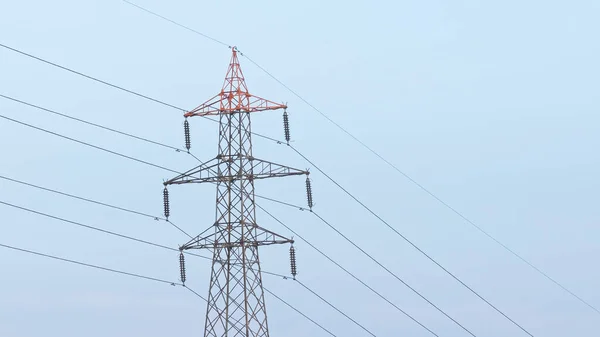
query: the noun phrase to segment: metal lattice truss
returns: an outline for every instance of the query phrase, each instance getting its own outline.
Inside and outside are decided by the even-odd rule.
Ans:
[[[274,245],[288,243],[294,243],[294,241],[265,229],[255,224],[251,224],[247,227],[254,232],[254,241],[247,242],[243,240],[244,236],[241,232],[234,235],[242,240],[236,242],[220,241],[216,237],[215,233],[199,235],[188,242],[179,248],[180,250],[197,249],[208,249],[244,247],[254,246],[253,247]],[[221,227],[219,231],[229,232],[239,230],[246,227],[241,225],[237,228],[232,226],[215,224],[215,227]],[[227,263],[227,261],[222,261],[223,263]]]
[[[289,243],[293,241],[263,228],[257,225],[256,218],[254,194],[254,180],[261,179],[308,174],[308,172],[254,158],[252,152],[250,112],[279,109],[287,107],[249,94],[237,58],[237,51],[233,47],[233,54],[221,93],[197,108],[184,115],[187,116],[202,116],[214,114],[219,116],[219,136],[218,153],[215,158],[165,182],[165,186],[192,183],[213,183],[217,185],[216,198],[216,218],[213,226],[184,245],[179,249],[210,249],[213,253],[213,258],[204,334],[205,337],[269,337],[258,247],[262,246]]]
[[[307,175],[308,171],[301,170],[247,156],[224,156],[220,155],[215,158],[196,167],[172,179],[165,182],[166,185],[192,183],[212,183],[245,179],[253,180],[294,175]],[[249,162],[251,170],[243,170],[241,163]],[[229,170],[233,164],[240,168],[236,171]]]

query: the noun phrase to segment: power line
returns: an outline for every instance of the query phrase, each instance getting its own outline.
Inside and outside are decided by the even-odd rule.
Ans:
[[[123,135],[152,144],[157,145],[175,150],[180,153],[187,153],[197,161],[203,163],[200,159],[192,153],[188,151],[159,142],[114,129],[100,124],[94,123],[62,113],[12,97],[0,94],[0,97],[34,108],[61,116],[73,120],[100,128],[112,132]],[[5,118],[16,123],[49,133],[54,135],[89,146],[114,154],[146,164],[149,164],[145,161],[143,161],[93,145],[76,140],[41,128],[6,117]],[[277,202],[284,203],[284,202],[258,195],[254,195],[258,198],[261,198]],[[169,222],[171,222],[167,219],[153,216],[146,214],[142,214],[151,217]],[[174,170],[162,167],[158,167],[168,171],[178,173]],[[178,227],[171,223],[174,226],[188,236],[191,237],[190,235]],[[156,165],[150,164],[153,166],[157,167]],[[133,211],[131,212],[135,213],[137,212]]]
[[[519,254],[500,241],[446,202],[399,168],[381,155],[328,116],[309,102],[263,67],[243,53],[242,55],[262,71],[318,113],[339,129],[345,133],[362,146],[393,169],[449,210],[454,213],[504,249],[523,262],[550,281],[587,306],[600,314],[600,310],[570,290]],[[506,316],[505,316],[525,332],[529,334],[526,330]]]
[[[293,280],[306,290],[316,297],[320,299],[320,300],[328,305],[340,314],[353,323],[372,336],[377,337],[370,330],[366,328],[344,312],[336,306],[320,295],[309,287],[304,284],[297,278],[291,279],[288,277],[283,275],[279,275],[274,273],[267,273],[274,276],[278,276],[282,277],[286,280]]]
[[[341,311],[335,306],[321,296],[317,293],[308,287],[303,283],[297,279],[295,279],[296,282],[302,286],[302,287],[316,296],[333,308],[348,319],[368,333],[372,336],[376,337],[376,335],[359,323]]]
[[[303,241],[320,254],[347,274],[353,278],[372,292],[380,298],[382,299],[413,321],[436,337],[440,337],[438,335],[418,320],[403,310],[391,301],[386,297],[370,286],[366,283],[333,259],[328,255],[309,241],[299,234],[268,211],[261,206],[257,204],[257,207],[291,232],[296,237]],[[292,207],[296,207],[298,206],[290,205]]]
[[[77,142],[81,144],[89,146],[117,155],[149,165],[173,172],[178,173],[178,172],[167,168],[128,156],[87,143],[79,141],[75,139],[61,135],[60,134],[36,127],[32,125],[15,120],[4,116],[0,116],[1,117],[14,122],[30,127],[34,128],[41,131],[47,132],[60,137]],[[127,135],[131,137],[148,141],[148,140],[112,129],[108,128],[79,119],[73,118],[64,114],[58,113],[49,109],[48,109],[6,96],[0,95],[5,98],[39,109],[53,113],[85,123],[89,124],[109,130],[115,132]],[[156,144],[163,145],[156,142],[150,141]],[[275,199],[265,198],[272,201]],[[15,50],[9,47],[8,47],[8,49]],[[24,55],[30,56],[28,53]],[[102,83],[106,82],[100,81]],[[35,57],[33,58],[40,59]],[[51,63],[52,65],[56,64]],[[77,74],[81,73],[76,72]]]
[[[82,119],[78,118],[62,113],[28,102],[6,95],[0,94],[0,97],[31,107],[47,112],[69,119],[96,127],[102,129],[119,134],[124,135],[128,137],[146,142],[152,144],[175,150],[176,152],[183,153],[187,153],[197,161],[201,162],[199,158],[192,153],[187,150],[169,145],[125,132],[121,131]],[[185,234],[189,236],[186,232]],[[169,221],[165,219],[167,222]]]
[[[78,118],[52,110],[30,103],[6,95],[0,94],[0,97],[25,105],[63,117],[109,131],[116,133],[139,140],[156,145],[175,150],[178,152],[186,150],[159,142],[154,141],[149,139],[137,136],[111,128],[98,124],[94,123]]]
[[[310,211],[314,214],[322,221],[329,225],[336,233],[342,237],[379,266],[399,281],[413,292],[454,323],[472,336],[476,336],[476,335],[451,316],[406,282],[385,266],[375,258],[338,230],[319,216],[314,211]],[[327,258],[360,282],[366,285],[355,276],[328,257],[327,255],[308,242],[280,221],[275,219],[277,221],[300,238]],[[403,313],[426,329],[433,333],[433,332],[424,326],[418,321],[402,311]],[[261,210],[275,218],[271,214],[262,207],[258,206]],[[366,286],[373,291],[372,287]]]
[[[88,198],[83,197],[61,191],[49,188],[19,180],[2,175],[0,175],[0,179],[3,179],[15,183],[34,188],[53,193],[79,200],[114,209],[133,214],[166,222],[190,238],[194,238],[193,237],[170,220],[165,218],[134,210],[102,202]],[[273,198],[263,197],[257,195],[257,197],[271,201],[289,205],[295,207],[291,204],[279,201]],[[285,277],[287,276],[264,271],[262,272],[278,276]]]
[[[433,198],[442,205],[461,218],[497,244],[523,262],[567,293],[571,295],[584,304],[595,311],[600,314],[600,310],[567,288],[538,267],[510,248],[474,222],[439,197],[435,194],[381,155],[363,142],[305,99],[261,66],[246,55],[242,54],[247,59],[256,66],[306,104],[321,115],[338,128],[349,136],[358,143],[408,180]],[[525,332],[531,335],[520,326],[510,319],[515,324]]]
[[[144,244],[175,252],[179,252],[179,250],[174,248],[152,242],[134,237],[122,234],[97,227],[70,220],[38,211],[28,208],[10,203],[0,200],[0,204],[41,216],[49,218],[99,232]],[[61,194],[67,195],[62,192],[46,189],[45,188],[17,181],[9,178],[8,180],[22,183],[29,186],[38,188]],[[197,257],[209,260],[212,260],[212,258],[193,253],[185,252],[186,254]],[[284,278],[287,276],[267,271],[262,271],[267,274]],[[94,201],[77,197],[72,195],[67,196],[87,201],[94,202]],[[113,207],[113,206],[105,204],[100,204],[109,207]],[[125,211],[125,209],[114,207],[116,208]],[[6,179],[5,177],[1,177],[2,179]]]
[[[9,46],[4,44],[0,43],[0,47],[7,49],[20,54],[47,64],[61,69],[97,82],[114,88],[137,96],[154,102],[165,106],[185,112],[185,109],[180,108],[160,100],[155,99],[150,97],[117,85],[115,85],[97,78],[72,69],[58,64],[44,59]]]
[[[139,93],[97,78],[58,64],[9,46],[0,43],[0,46],[6,49],[47,64],[69,72],[83,77],[108,86],[125,92],[145,99],[183,112],[187,112],[187,110],[154,98]],[[261,138],[266,139],[279,144],[282,144],[286,142],[268,136],[253,132],[250,132],[254,135]],[[218,123],[218,121],[212,118],[203,115],[202,117],[213,122]]]
[[[47,254],[37,252],[0,243],[0,247],[31,254],[52,259],[64,262],[66,262],[96,269],[110,272],[134,277],[153,281],[168,284],[175,286],[176,285],[183,286],[181,283],[169,281],[153,277],[150,277],[139,274],[122,271],[114,269],[91,264],[73,260]]]
[[[305,207],[299,206],[286,202],[271,198],[267,197],[261,196],[256,195],[256,197],[262,199],[276,203],[280,204],[303,211],[307,210]]]
[[[20,103],[65,117],[74,120],[98,127],[134,138],[179,151],[181,151],[181,149],[139,137],[93,123],[89,122],[70,116],[63,114],[31,104],[25,102],[11,97],[0,94],[1,97]],[[117,155],[149,165],[153,166],[176,173],[176,171],[128,156],[87,143],[41,128],[3,116],[0,116],[1,117],[13,122],[55,135],[60,137],[102,150]],[[130,237],[116,233],[85,225],[56,217],[0,201],[2,204],[31,212],[82,226],[109,234],[114,235],[163,248],[174,250],[175,249]],[[152,99],[148,97],[111,84],[66,68],[50,62],[46,62],[47,63],[83,76],[108,85],[151,100],[160,103],[165,103]],[[311,292],[331,306],[333,305],[311,290]],[[356,323],[353,319],[348,316],[335,307],[334,308],[339,312],[349,319]],[[275,139],[259,135],[258,136],[269,139],[281,144],[282,142]],[[282,277],[286,276],[269,272],[264,273]],[[45,61],[41,59],[28,54],[22,53],[23,54],[45,62]],[[4,45],[0,45],[14,51],[18,51]],[[303,285],[306,289],[310,290],[310,289]],[[274,199],[266,198],[273,201]],[[362,325],[358,325],[364,329]],[[189,289],[197,295],[194,291]]]
[[[0,115],[1,118],[5,118],[11,121],[27,126],[31,127],[35,129],[49,133],[53,135],[73,141],[82,144],[89,146],[93,148],[99,149],[115,155],[139,162],[155,167],[160,168],[172,172],[176,172],[176,171],[145,161],[129,156],[127,156],[117,152],[103,148],[68,137],[62,135],[45,129],[33,126],[29,124],[25,123]],[[272,201],[277,201],[271,198],[262,197],[260,198],[266,199]],[[291,205],[291,204],[283,202],[279,202],[284,204]],[[448,317],[453,320],[449,315]],[[78,199],[86,200],[82,198]],[[455,321],[457,324],[459,323]],[[459,324],[461,327],[463,326]]]
[[[532,334],[491,303],[476,291],[465,283],[451,272],[440,264],[439,262],[429,255],[410,240],[377,214],[341,185],[317,166],[304,155],[292,146],[288,145],[291,148],[332,182],[336,185],[365,209],[374,216],[405,241],[408,243],[420,253],[467,289],[476,296],[519,328],[524,332],[530,336],[533,337]],[[316,213],[312,212],[324,222],[328,224],[327,222]]]
[[[118,210],[142,216],[154,219],[155,220],[161,220],[166,222],[187,236],[193,238],[188,233],[168,219],[137,211],[130,209],[117,206],[94,200],[59,191],[57,190],[44,187],[41,186],[0,175],[0,179],[2,179],[27,186],[50,192],[72,198],[91,203]]]
[[[187,289],[196,296],[207,302],[207,299],[194,290],[183,284],[153,277],[145,276],[140,274],[123,271],[83,262],[43,253],[0,243],[0,247],[24,253],[30,254],[55,260],[95,269],[109,272],[121,275],[124,275],[165,284],[168,284],[172,286],[180,286]],[[275,294],[265,289],[267,291],[283,303],[329,334],[335,337],[338,337],[332,333],[321,325]]]
[[[149,165],[158,167],[175,173],[179,172],[172,170],[131,157],[120,154],[98,147],[91,145],[91,144],[75,140],[71,138],[57,134],[47,130],[39,128],[29,124],[21,122],[15,120],[4,116],[0,116],[1,117],[14,122],[56,135],[64,138],[78,142],[85,145],[95,147],[95,148],[110,152],[117,155],[123,156],[129,159],[135,160]],[[522,330],[530,335],[530,333],[517,323],[493,305],[455,276],[448,271],[438,263],[432,259],[436,264],[475,294],[481,299],[516,325]],[[50,62],[45,62],[58,67],[95,80],[97,81],[131,93],[146,98],[150,98],[147,96],[141,95],[131,91],[88,76],[78,72],[72,71],[66,68]],[[0,44],[1,46],[14,51],[21,52],[7,46]],[[30,54],[22,53],[24,55],[32,57],[36,59],[41,60],[40,58],[34,57]],[[282,142],[271,138],[270,139],[280,143]],[[152,100],[158,102],[157,100],[151,99]],[[431,259],[428,255],[427,257]]]
[[[181,285],[192,293],[206,302],[207,302],[207,299],[203,296],[201,295],[197,292],[187,286],[183,284]]]
[[[126,3],[137,8],[150,14],[158,17],[169,22],[194,33],[202,36],[217,43],[226,47],[231,48],[231,45],[229,45],[217,39],[205,34],[184,25],[182,25],[166,17],[149,10],[136,4],[126,0],[122,1]]]
[[[98,231],[111,235],[139,242],[172,251],[178,251],[180,250],[169,247],[151,242],[124,235],[119,233],[113,232],[92,226],[62,218],[6,202],[0,201],[0,204],[38,215],[50,218],[56,220],[76,225],[82,227]],[[155,217],[151,215],[112,205],[85,198],[33,184],[2,176],[0,178],[13,182],[54,193],[92,203],[142,216],[164,220],[175,226],[173,223],[163,218]],[[287,278],[287,276],[272,272],[262,270],[263,273],[283,278]],[[187,254],[209,260],[212,260],[212,258],[192,253],[186,252]],[[181,231],[182,231],[179,227],[175,227]],[[184,232],[188,236],[190,235]]]
[[[339,235],[373,261],[398,280],[441,312],[449,318],[453,319],[446,315],[447,314],[428,300],[421,294],[401,279],[394,273],[378,261],[378,260],[368,253],[329,222],[316,213],[313,209],[309,212],[316,216],[319,220],[327,225]],[[262,207],[258,205],[256,206],[260,208],[266,213],[272,217],[298,237],[342,269],[348,273],[360,282],[363,283],[348,271],[336,262],[332,260],[324,253],[303,238],[289,227],[280,221]],[[264,198],[267,200],[288,206],[288,207],[295,208],[301,211],[305,211],[308,210],[300,206],[275,200],[268,198]],[[375,292],[375,291],[365,284],[364,285],[370,289]],[[453,320],[457,324],[459,323]]]
[[[31,213],[78,226],[110,235],[153,246],[156,247],[171,251],[179,252],[179,250],[174,248],[129,236],[92,226],[55,216],[28,208],[16,205],[6,202],[0,200],[0,204]],[[329,302],[312,290],[304,286],[308,290],[320,299],[332,307],[337,311],[350,320],[355,323],[357,322],[338,308],[334,306]],[[288,279],[287,276],[280,274],[263,270],[262,273],[273,276],[279,277],[284,279]],[[192,253],[186,252],[186,254],[208,260],[212,260],[212,258]],[[357,324],[362,328],[364,329],[363,325]]]
[[[287,302],[266,288],[264,288],[265,291],[282,302],[295,311],[319,327],[330,335],[336,337],[338,337],[330,331],[325,328],[320,324],[315,321],[304,314]]]
[[[26,123],[1,115],[0,117],[13,122],[41,131],[84,145],[128,159],[135,161],[154,167],[179,174],[181,174],[174,170],[142,160],[126,155],[101,147],[88,143],[54,132]],[[322,171],[304,156],[300,152],[296,151],[299,154],[307,161],[316,168],[323,174],[325,173]],[[472,335],[475,336],[475,335],[461,325],[451,317],[444,313],[447,317],[451,319],[460,326]],[[329,179],[335,182],[333,179],[326,175]],[[429,303],[433,305],[430,301]],[[292,147],[294,150],[296,149]],[[338,184],[338,186],[342,186]],[[426,299],[425,297],[422,298]]]
[[[14,119],[1,115],[0,117],[15,123],[25,126],[65,139],[115,155],[151,166],[165,170],[172,173],[181,174],[181,172],[142,160],[114,151],[69,137],[65,136],[61,134]],[[31,107],[58,114],[65,117],[76,120],[76,121],[88,124],[93,124],[98,127],[115,133],[124,134],[132,138],[145,141],[157,145],[169,146],[164,144],[127,133],[122,132],[106,127],[102,125],[89,122],[82,119],[74,118],[65,114],[56,112],[52,110],[30,103],[12,98],[13,97],[5,96],[0,94],[0,96]],[[177,151],[181,153],[187,153],[199,162],[203,163],[201,160],[190,152]]]
[[[61,134],[14,119],[1,115],[0,117],[15,123],[28,127],[65,139],[90,147],[118,156],[164,170],[175,173],[180,174],[178,171],[127,155],[82,141],[74,138],[65,136]],[[168,219],[132,210],[119,207],[96,201],[91,200],[50,189],[27,183],[14,179],[2,176],[0,176],[3,179],[37,188],[71,197],[128,212],[153,218],[157,220],[163,220],[169,223],[190,238],[193,237]],[[285,204],[287,203],[275,199],[266,197],[259,195],[255,195],[255,197]],[[27,105],[45,110],[48,110],[42,107],[36,106],[23,101],[17,101]],[[188,152],[192,157],[201,162],[199,158]],[[140,139],[140,137],[131,134],[132,138]],[[152,143],[159,143],[151,140],[147,140]],[[108,130],[118,132],[118,131],[105,128]],[[104,128],[101,124],[97,126]],[[80,121],[85,123],[87,121],[81,120]]]
[[[152,242],[126,235],[92,226],[81,223],[45,213],[21,206],[20,206],[0,200],[0,204],[17,209],[56,220],[74,225],[106,234],[137,242],[171,251],[179,252],[179,250],[174,248]],[[212,260],[211,258],[192,253],[187,253],[187,254],[203,258],[204,259]]]
[[[271,73],[265,68],[256,62],[247,55],[240,52],[241,55],[295,96],[298,98],[358,143],[412,183],[429,195],[442,205],[458,216],[504,249],[560,288],[593,310],[600,314],[600,310],[590,303],[579,296],[555,279],[496,238],[488,232],[439,197],[377,152],[340,125],[327,115]],[[137,5],[133,5],[149,13],[195,33],[199,35],[213,40],[214,39],[189,27],[167,18],[157,13],[148,10]],[[224,45],[227,45],[219,41],[216,41]]]
[[[142,160],[126,155],[98,146],[85,142],[76,139],[39,127],[1,115],[0,114],[0,118],[25,126],[65,139],[93,148],[122,157],[148,165],[178,174],[180,173],[160,165],[155,164]]]
[[[79,140],[74,138],[65,136],[61,134],[14,119],[1,115],[0,117],[15,123],[28,127],[65,139],[90,147],[130,160],[134,161],[170,172],[180,174],[178,171],[143,160],[127,155],[105,148],[85,142]],[[118,207],[95,201],[87,200],[85,198],[77,197],[63,193],[58,193],[67,196],[74,197],[81,200],[88,201],[105,206],[106,206],[150,217],[168,222],[186,235],[191,238],[191,236],[173,223],[168,219],[130,210],[122,209]],[[285,204],[292,205],[281,201],[256,194],[255,197]],[[5,177],[8,180],[28,185],[27,183]],[[203,162],[201,160],[190,152],[186,152],[189,154],[199,162]],[[41,188],[49,191],[56,192],[50,189]],[[134,135],[130,135],[134,138],[140,138]],[[24,102],[22,103],[32,106],[28,103]],[[152,143],[157,143],[154,141],[149,141]],[[33,187],[40,187],[31,185]]]
[[[475,337],[473,333],[453,318],[442,309],[436,305],[392,271],[367,252],[361,247],[314,211],[309,211],[333,230],[362,253],[374,262],[380,267],[399,281],[404,285],[453,322],[468,333]],[[427,328],[418,321],[403,311],[358,278],[329,257],[324,253],[286,225],[276,218],[269,212],[260,206],[256,205],[262,210],[269,215],[299,238],[305,242],[343,270],[358,281],[394,306],[399,310],[433,334],[437,336],[434,332]],[[269,200],[303,211],[303,208],[292,204],[280,202],[276,200]]]
[[[84,224],[83,223],[70,220],[31,209],[13,204],[0,200],[0,204],[17,209],[63,222],[71,224],[88,229],[89,229],[125,239],[149,245],[170,251],[179,252],[179,250],[174,248],[129,236],[115,232]],[[262,273],[282,278],[287,280],[287,276],[272,272],[261,270]],[[185,252],[186,254],[208,260],[212,260],[212,258],[193,253]],[[33,187],[42,188],[29,184],[25,184]],[[56,191],[51,191],[57,193],[63,193]],[[110,207],[110,205],[104,205]]]
[[[152,215],[113,205],[100,202],[87,198],[82,197],[56,190],[29,183],[0,175],[0,179],[2,179],[27,186],[84,201],[119,210],[155,219],[159,219],[166,220],[163,218],[159,218]],[[92,226],[86,225],[40,212],[34,210],[0,201],[1,204],[57,220],[95,230],[108,234],[152,245],[173,251],[177,251],[176,249],[134,238],[97,228]],[[257,204],[258,207],[297,236],[319,252],[328,259],[372,291],[392,305],[434,335],[437,336],[435,333],[391,302],[390,301],[340,265],[320,250],[290,228],[261,206]],[[287,276],[280,274],[263,270],[262,273],[286,279],[288,279]],[[209,260],[209,257],[192,254],[191,255],[203,258]],[[275,202],[279,202],[278,200],[267,197],[263,198]],[[287,203],[283,203],[295,207],[299,207]]]

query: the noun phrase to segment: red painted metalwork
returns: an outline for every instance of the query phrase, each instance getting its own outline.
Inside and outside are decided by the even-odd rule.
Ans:
[[[246,85],[244,76],[240,66],[237,54],[237,50],[234,46],[232,49],[232,56],[221,92],[194,109],[186,113],[184,117],[228,114],[240,111],[243,112],[255,112],[288,108],[283,104],[279,104],[251,94],[250,94]]]

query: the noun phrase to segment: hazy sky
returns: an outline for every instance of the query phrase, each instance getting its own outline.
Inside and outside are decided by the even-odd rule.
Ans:
[[[600,274],[597,270],[600,234],[598,128],[600,2],[596,1],[297,1],[242,1],[138,0],[140,4],[238,48],[424,186],[515,251],[596,307],[600,307]],[[537,337],[600,336],[600,316],[527,266],[359,145],[242,56],[240,61],[251,93],[289,105],[293,144],[416,244]],[[230,55],[230,49],[115,0],[1,1],[0,42],[189,110],[220,91]],[[185,289],[58,262],[0,248],[0,337],[25,337],[202,335],[206,304]],[[2,164],[0,175],[160,216],[162,212],[162,181],[174,175],[0,119]],[[183,118],[178,111],[102,85],[0,48],[0,93],[84,119],[183,148]],[[527,336],[436,267],[312,168],[315,210],[416,289],[480,337]],[[1,243],[172,281],[179,279],[178,253],[123,240],[2,205]],[[258,203],[442,337],[469,336],[310,214],[264,201]],[[432,336],[311,249],[305,242],[296,242],[299,279],[378,336]],[[187,238],[168,224],[40,191],[0,179],[0,200],[176,248]],[[198,163],[190,156],[109,133],[0,98],[0,114],[177,170],[187,170]],[[340,336],[368,336],[365,332],[292,281],[264,275],[265,286]],[[171,221],[195,235],[214,222],[214,185],[171,187]],[[266,298],[271,336],[327,336],[324,332],[268,294]],[[304,179],[290,178],[257,183],[257,193],[300,205],[305,204]],[[192,118],[192,150],[200,159],[215,157],[218,131],[214,123]],[[289,148],[259,138],[254,140],[254,156],[301,168],[310,166]],[[210,262],[187,258],[188,285],[204,296],[208,292]],[[262,269],[288,275],[288,247],[272,246],[261,249]],[[254,115],[253,130],[273,137],[284,138],[280,111]],[[258,224],[286,236],[292,233],[258,210]]]

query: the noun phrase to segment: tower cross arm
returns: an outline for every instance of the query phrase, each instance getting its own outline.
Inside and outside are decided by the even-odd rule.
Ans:
[[[220,235],[213,233],[206,235],[201,234],[179,248],[181,250],[202,249],[229,248],[249,246],[254,247],[281,244],[294,243],[294,240],[286,238],[278,234],[263,228],[255,224],[249,227],[255,232],[254,239],[250,241],[245,241],[241,239],[237,241],[218,241],[214,239]],[[218,231],[228,231],[236,228],[231,228],[231,226],[225,225],[215,225],[219,228]]]
[[[242,112],[250,113],[271,110],[284,109],[288,107],[284,104],[277,103],[248,93],[241,92],[239,91],[227,92],[224,91],[197,107],[184,114],[184,117],[201,116],[206,116],[237,113]]]
[[[182,184],[190,182],[197,182],[194,180],[203,180],[212,178],[219,175],[219,165],[221,164],[221,160],[218,158],[214,158],[195,167],[173,178],[168,180],[163,183],[165,186],[169,185],[178,184]]]
[[[206,183],[229,182],[240,180],[254,180],[297,175],[309,175],[308,171],[294,168],[263,160],[256,158],[244,156],[220,156],[210,161],[202,164],[176,177],[165,182],[164,185],[182,184],[191,183]],[[232,165],[241,162],[249,162],[252,169],[248,170],[245,164],[238,167],[235,171],[230,169]]]
[[[256,158],[252,158],[253,179],[263,179],[275,177],[281,177],[295,175],[307,175],[310,173],[306,170],[302,170],[279,164]]]

